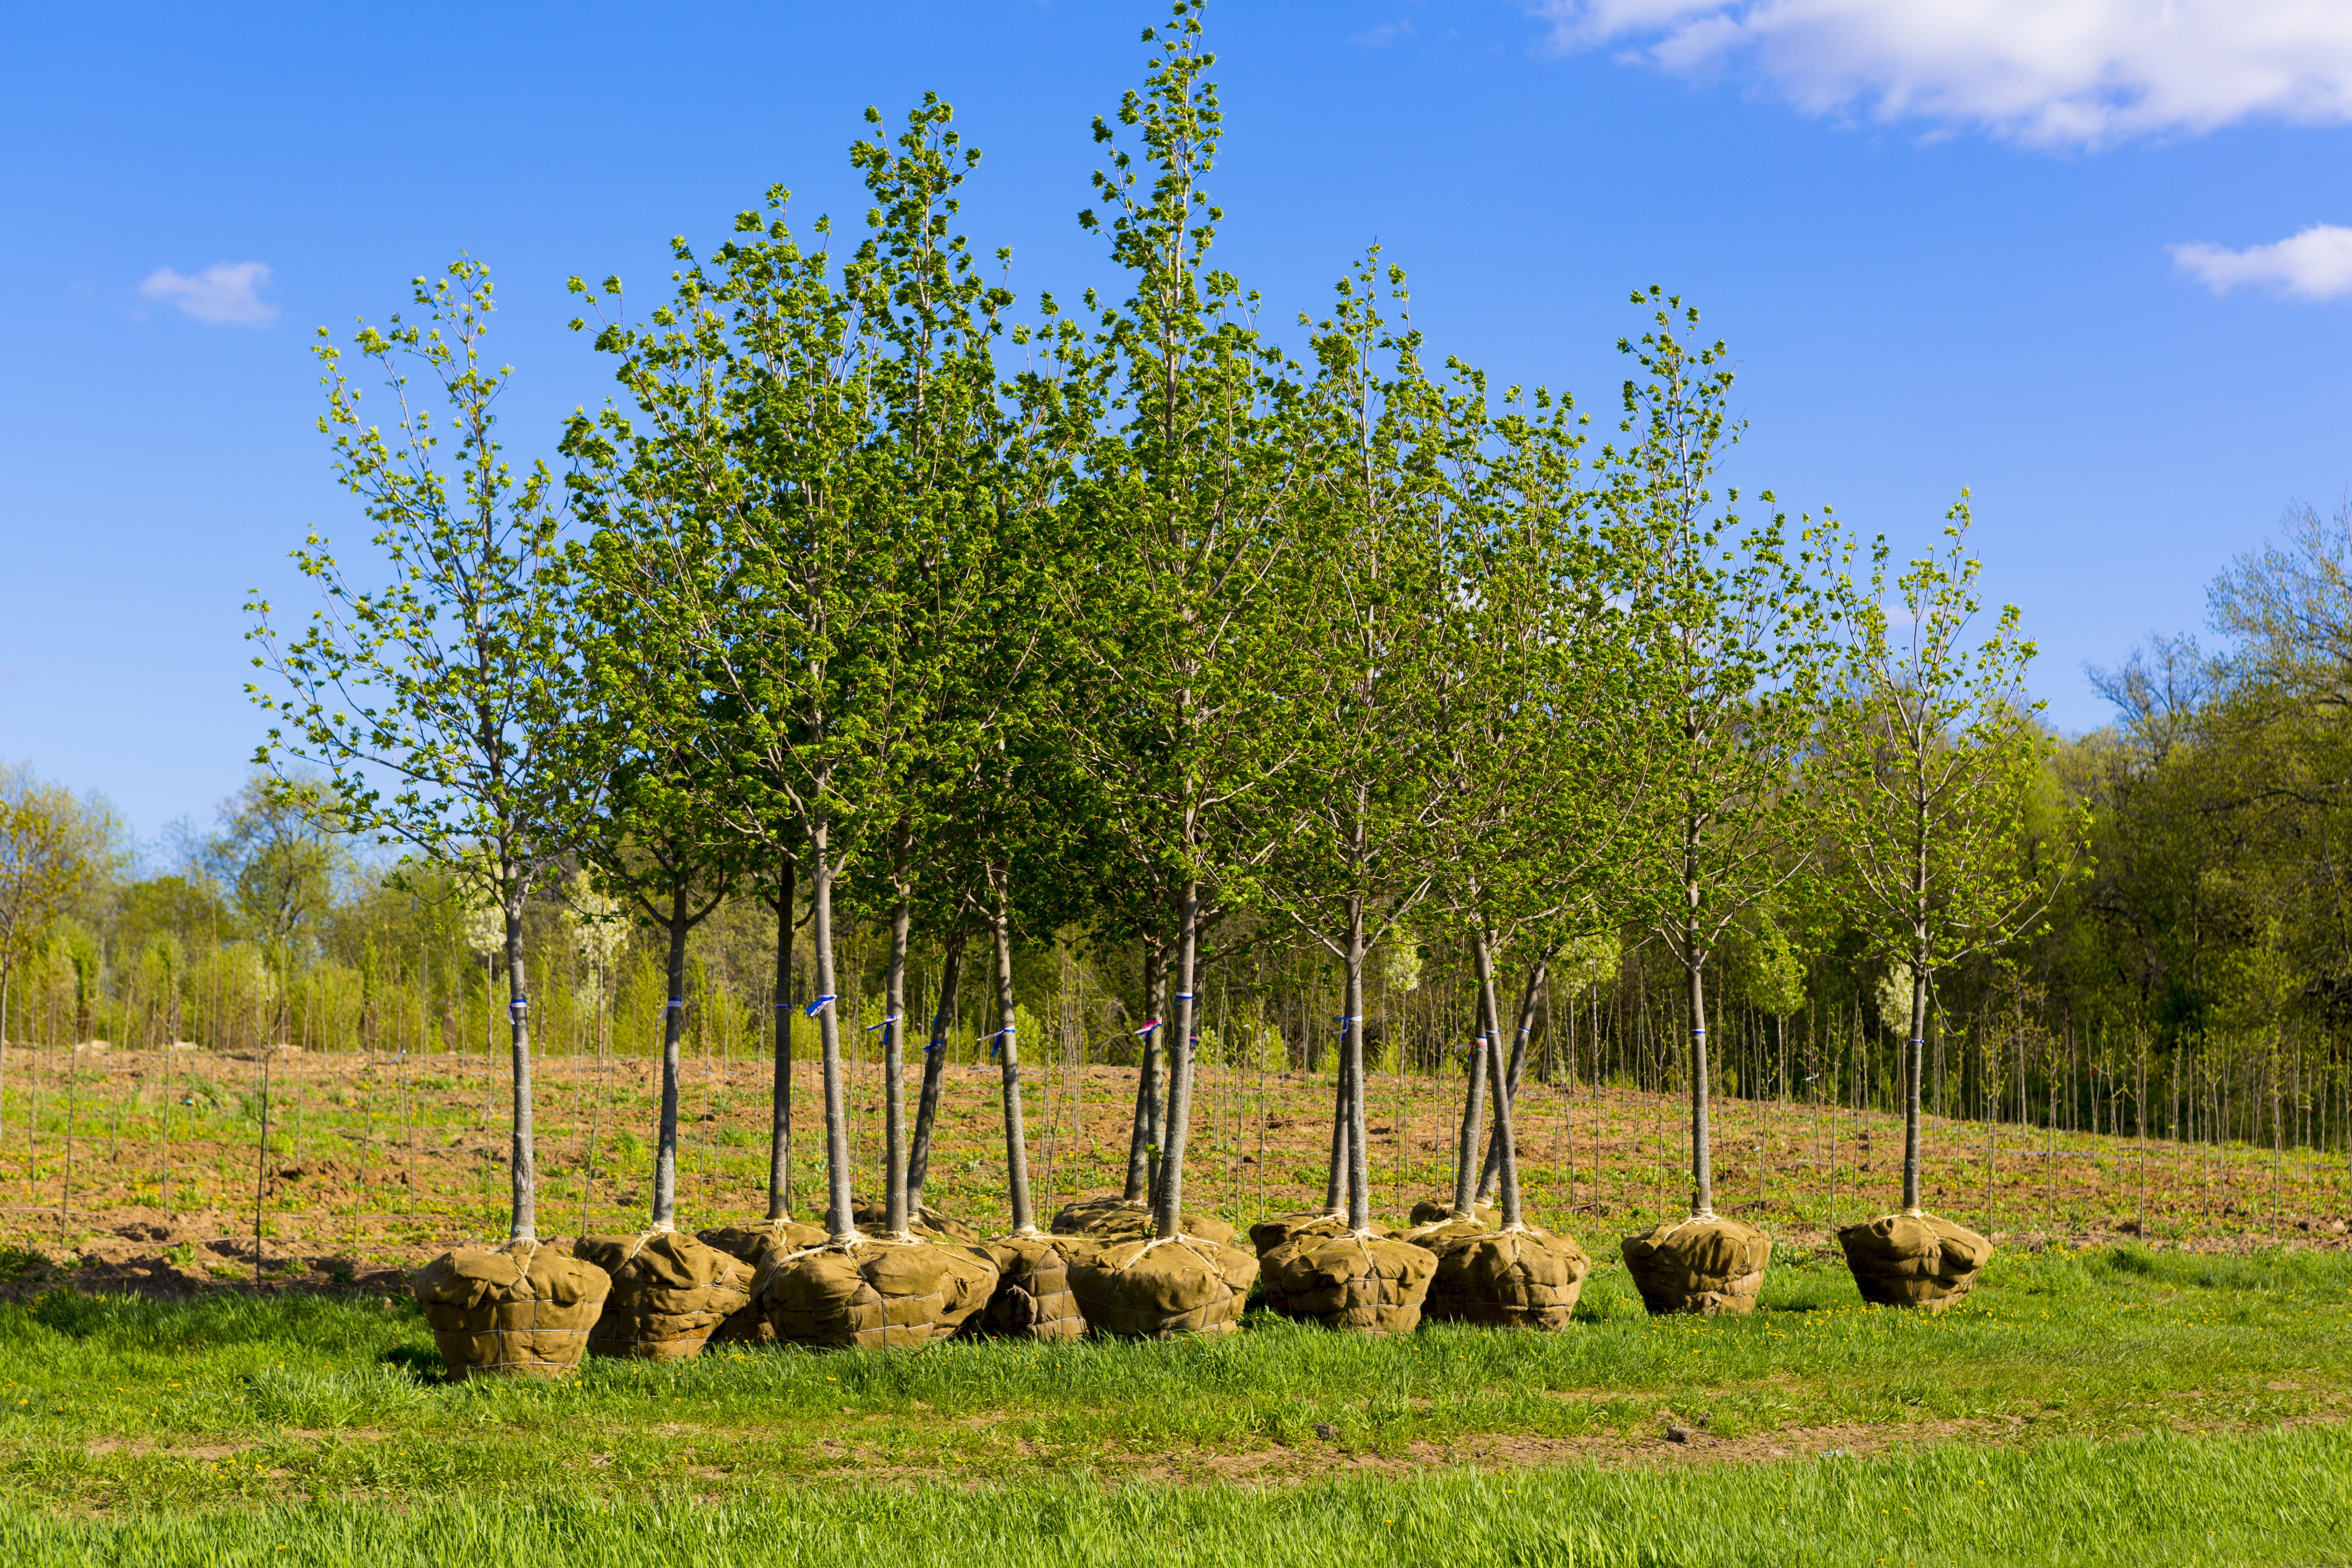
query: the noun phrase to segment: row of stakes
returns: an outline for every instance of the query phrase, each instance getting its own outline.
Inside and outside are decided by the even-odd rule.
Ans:
[[[1220,1334],[1237,1330],[1255,1284],[1274,1313],[1347,1331],[1410,1334],[1423,1319],[1550,1331],[1568,1327],[1591,1263],[1572,1237],[1507,1219],[1498,1209],[1425,1201],[1395,1233],[1329,1211],[1285,1215],[1252,1225],[1244,1244],[1233,1226],[1206,1215],[1183,1213],[1175,1237],[1159,1238],[1147,1203],[1105,1196],[1062,1208],[1050,1227],[990,1240],[926,1206],[892,1235],[882,1205],[859,1201],[843,1234],[784,1217],[685,1234],[664,1226],[632,1236],[578,1238],[568,1251],[530,1240],[447,1252],[417,1271],[411,1281],[453,1380],[483,1375],[564,1376],[587,1354],[659,1361],[693,1358],[709,1342],[910,1351],[958,1335],[1068,1342],[1087,1334],[1139,1340]],[[1758,1226],[1704,1212],[1623,1240],[1622,1257],[1650,1313],[1746,1314],[1758,1301],[1771,1243]],[[1838,1236],[1864,1300],[1936,1311],[1966,1295],[1992,1249],[1979,1233],[1914,1209],[1842,1228]]]

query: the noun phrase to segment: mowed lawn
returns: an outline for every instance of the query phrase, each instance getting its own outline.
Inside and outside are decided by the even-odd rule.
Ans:
[[[1748,1320],[1648,1320],[1619,1269],[1597,1270],[1572,1330],[1549,1336],[1434,1327],[1389,1342],[1338,1335],[1255,1314],[1244,1332],[1213,1343],[950,1344],[911,1357],[731,1350],[671,1367],[594,1361],[571,1384],[446,1383],[420,1316],[404,1300],[226,1297],[167,1305],[56,1292],[0,1312],[0,1531],[20,1561],[595,1562],[1427,1562],[1456,1543],[1475,1562],[2335,1562],[2352,1538],[2352,1254],[2308,1249],[2226,1258],[2131,1247],[1999,1255],[1976,1295],[1939,1318],[1863,1307],[1841,1265],[1813,1257],[1776,1258],[1760,1311]]]

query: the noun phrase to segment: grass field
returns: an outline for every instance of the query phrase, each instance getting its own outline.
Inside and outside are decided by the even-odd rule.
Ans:
[[[1989,1202],[2001,1246],[1975,1295],[1940,1318],[1864,1308],[1825,1230],[1893,1201],[1892,1119],[1729,1100],[1717,1121],[1722,1201],[1768,1226],[1778,1242],[1760,1310],[1749,1320],[1649,1320],[1614,1258],[1613,1239],[1678,1205],[1682,1121],[1674,1103],[1619,1088],[1529,1085],[1520,1135],[1538,1219],[1574,1230],[1599,1261],[1571,1330],[1546,1337],[1431,1326],[1401,1342],[1337,1336],[1253,1313],[1244,1332],[1213,1343],[950,1344],[908,1358],[723,1349],[683,1366],[593,1362],[569,1384],[449,1384],[399,1270],[457,1239],[497,1235],[505,1186],[499,1075],[461,1058],[401,1063],[291,1053],[273,1063],[266,1144],[257,1061],[116,1052],[72,1068],[65,1054],[12,1058],[1,1150],[0,1536],[18,1562],[608,1563],[1419,1563],[2352,1562],[2352,1254],[2341,1240],[2342,1159],[1955,1124],[1931,1126],[1930,1204],[1975,1223]],[[1191,1198],[1233,1220],[1298,1205],[1319,1191],[1328,1078],[1204,1073]],[[650,1064],[549,1058],[542,1069],[543,1231],[639,1224]],[[756,1214],[764,1183],[765,1079],[752,1063],[700,1062],[689,1072],[680,1218],[693,1226]],[[1044,1067],[1031,1074],[1033,1161],[1042,1204],[1112,1185],[1124,1150],[1126,1071]],[[1373,1107],[1379,1210],[1391,1216],[1438,1184],[1458,1084],[1384,1079]],[[993,1075],[969,1066],[951,1074],[930,1197],[987,1229],[1002,1226]],[[856,1079],[861,1169],[873,1163],[875,1084]]]
[[[1843,1270],[1809,1256],[1780,1258],[1750,1320],[1648,1320],[1618,1269],[1597,1271],[1575,1327],[1548,1337],[1433,1327],[1404,1340],[1372,1342],[1261,1319],[1223,1342],[1044,1347],[958,1342],[911,1357],[737,1350],[672,1366],[593,1361],[571,1384],[447,1384],[416,1311],[404,1300],[285,1293],[156,1303],[58,1289],[0,1310],[0,1532],[28,1560],[251,1561],[284,1548],[308,1561],[761,1561],[841,1562],[881,1549],[904,1561],[1421,1562],[1449,1538],[1487,1562],[2321,1562],[2352,1535],[2352,1255],[2307,1249],[2223,1258],[2128,1247],[2004,1253],[1972,1298],[1939,1318],[1862,1307]]]

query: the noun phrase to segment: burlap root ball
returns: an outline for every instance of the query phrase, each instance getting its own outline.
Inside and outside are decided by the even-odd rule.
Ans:
[[[1188,1334],[1223,1334],[1236,1329],[1260,1264],[1255,1254],[1194,1235],[1168,1240],[1121,1238],[1106,1243],[1089,1257],[1070,1260],[1070,1283],[1088,1327],[1097,1333],[1123,1338],[1165,1339]]]
[[[1664,1224],[1622,1242],[1622,1256],[1648,1310],[1654,1315],[1673,1313],[1748,1313],[1755,1305],[1769,1255],[1769,1238],[1761,1229],[1737,1220],[1713,1215]]]
[[[1423,1311],[1429,1319],[1489,1326],[1559,1330],[1568,1326],[1591,1263],[1574,1239],[1524,1226],[1512,1229],[1454,1236],[1436,1244],[1434,1271]]]
[[[1939,1310],[1967,1295],[1993,1248],[1985,1237],[1958,1224],[1930,1215],[1897,1213],[1838,1229],[1838,1237],[1863,1299],[1875,1304]]]
[[[1417,1202],[1410,1212],[1409,1226],[1414,1227],[1445,1223],[1454,1218],[1451,1197],[1426,1199]],[[1500,1227],[1501,1216],[1499,1207],[1474,1202],[1471,1217],[1486,1229],[1495,1229]]]
[[[603,1269],[614,1281],[602,1313],[590,1333],[588,1353],[619,1358],[671,1361],[693,1358],[723,1323],[750,1304],[753,1268],[730,1253],[674,1230],[628,1236],[578,1238],[573,1254]]]
[[[1273,1216],[1252,1225],[1247,1232],[1251,1244],[1262,1260],[1273,1250],[1299,1237],[1309,1236],[1328,1237],[1348,1234],[1347,1215],[1325,1210],[1297,1212]]]
[[[1418,1326],[1438,1258],[1418,1245],[1370,1233],[1355,1234],[1343,1231],[1338,1235],[1311,1231],[1302,1232],[1262,1254],[1261,1277],[1267,1306],[1283,1316],[1376,1335],[1410,1333]]]
[[[410,1281],[453,1382],[486,1375],[563,1376],[576,1369],[613,1282],[601,1268],[536,1242],[513,1242],[495,1249],[465,1247],[443,1254],[415,1271]]]
[[[708,1228],[698,1233],[698,1240],[735,1257],[750,1268],[751,1286],[755,1287],[771,1255],[822,1246],[828,1238],[823,1227],[787,1218]],[[708,1343],[774,1343],[773,1330],[755,1288],[751,1290],[746,1304],[729,1316],[710,1335]]]
[[[984,1244],[983,1248],[998,1273],[984,1310],[970,1323],[966,1331],[1047,1342],[1071,1341],[1084,1336],[1087,1326],[1070,1285],[1069,1271],[1073,1259],[1091,1258],[1099,1246],[1096,1238],[1080,1236],[1047,1236],[1032,1232]]]
[[[972,1313],[983,1308],[994,1283],[993,1265],[971,1248],[919,1237],[908,1242],[863,1237],[847,1244],[830,1243],[813,1249],[772,1255],[760,1283],[760,1295],[777,1341],[815,1348],[916,1350],[955,1332]]]
[[[909,1232],[971,1245],[978,1243],[980,1235],[969,1225],[943,1215],[927,1205],[910,1209],[908,1217]],[[871,1235],[886,1234],[887,1206],[883,1202],[856,1197],[853,1203],[854,1222],[862,1232]]]
[[[1078,1201],[1064,1207],[1054,1217],[1050,1228],[1055,1235],[1089,1235],[1100,1239],[1139,1239],[1151,1237],[1156,1226],[1149,1205],[1110,1196]],[[1179,1233],[1210,1241],[1222,1247],[1231,1245],[1236,1233],[1234,1226],[1215,1217],[1192,1211],[1180,1212]]]

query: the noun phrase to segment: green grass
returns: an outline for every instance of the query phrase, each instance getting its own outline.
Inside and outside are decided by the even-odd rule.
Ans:
[[[2352,1435],[2326,1427],[2200,1441],[2152,1436],[2107,1445],[2066,1439],[2023,1450],[1946,1446],[1880,1458],[1677,1472],[1577,1468],[1333,1480],[1286,1490],[1026,1483],[986,1488],[816,1489],[712,1503],[690,1497],[600,1499],[573,1494],[417,1500],[398,1509],[357,1502],[76,1520],[16,1506],[0,1510],[0,1546],[20,1568],[68,1563],[467,1564],[467,1568],[596,1568],[648,1563],[855,1565],[1151,1563],[1156,1568],[1480,1563],[1581,1565],[1936,1563],[1939,1565],[2341,1563],[2352,1519]]]
[[[915,1356],[733,1350],[668,1366],[594,1360],[571,1383],[445,1383],[428,1332],[405,1300],[226,1296],[167,1305],[58,1290],[0,1311],[0,1535],[16,1562],[917,1562],[1480,1563],[2326,1562],[2352,1534],[2352,1255],[2305,1250],[2223,1258],[2133,1247],[1999,1254],[1976,1294],[1940,1318],[1863,1307],[1843,1267],[1807,1256],[1776,1257],[1760,1311],[1747,1320],[1647,1319],[1620,1269],[1596,1272],[1571,1330],[1544,1336],[1432,1326],[1400,1341],[1338,1335],[1255,1314],[1240,1335],[1158,1345],[953,1343]],[[1660,1441],[1669,1421],[1697,1430],[1692,1445]]]

